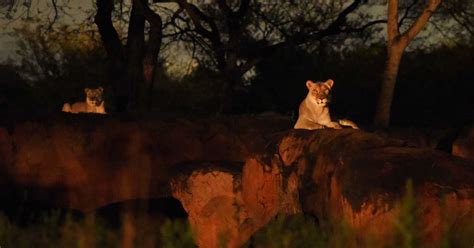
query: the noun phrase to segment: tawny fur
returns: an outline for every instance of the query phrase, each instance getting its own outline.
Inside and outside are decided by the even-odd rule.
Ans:
[[[63,105],[62,112],[79,113],[91,113],[106,114],[103,97],[103,89],[104,88],[100,87],[96,89],[85,88],[84,92],[86,93],[86,102],[77,102],[72,104],[66,103]]]
[[[332,121],[330,115],[328,104],[329,93],[334,84],[333,80],[330,79],[325,82],[315,83],[309,80],[305,83],[308,89],[308,93],[306,97],[299,106],[299,116],[294,128],[297,129],[310,129],[308,130],[328,128],[341,129],[344,125],[358,130],[358,126],[352,121],[345,119],[340,120],[337,122]]]

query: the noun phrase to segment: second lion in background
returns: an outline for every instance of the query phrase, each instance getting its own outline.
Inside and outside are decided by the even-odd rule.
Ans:
[[[62,111],[72,113],[91,113],[106,114],[104,103],[103,92],[103,87],[97,88],[85,88],[84,91],[86,95],[86,102],[77,102],[72,104],[66,103],[63,106]]]

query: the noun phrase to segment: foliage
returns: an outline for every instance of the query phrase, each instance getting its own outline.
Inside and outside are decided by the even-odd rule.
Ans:
[[[71,216],[67,216],[65,221],[61,220],[59,213],[54,211],[50,214],[45,214],[38,222],[25,226],[21,226],[11,222],[6,216],[0,214],[0,240],[5,247],[58,247],[90,247],[92,244],[97,247],[116,247],[118,241],[116,236],[109,230],[104,229],[104,227],[98,223],[93,224],[82,221],[73,220]]]
[[[0,64],[0,110],[4,111],[8,110],[19,109],[26,110],[30,110],[30,111],[34,109],[34,102],[38,102],[38,97],[34,94],[34,90],[28,82],[21,77],[17,67],[11,64]]]
[[[256,74],[251,86],[251,99],[253,111],[266,111],[270,110],[288,114],[297,114],[298,106],[306,94],[305,81],[309,79],[316,80],[324,80],[331,78],[335,80],[335,85],[332,93],[331,112],[336,117],[353,119],[360,123],[366,123],[371,120],[376,102],[376,98],[383,72],[383,67],[385,59],[385,47],[379,43],[368,47],[356,47],[352,50],[342,52],[327,50],[323,53],[315,53],[309,54],[303,50],[289,50],[282,51],[268,60],[257,65]],[[471,56],[474,52],[474,48],[467,46],[443,46],[429,51],[423,50],[413,50],[408,52],[402,62],[392,110],[393,125],[430,125],[440,126],[454,123],[460,124],[474,120],[474,116],[470,110],[474,107],[474,90],[472,82],[474,78],[474,72],[470,68],[474,62]],[[440,120],[439,116],[447,117]]]
[[[18,54],[21,60],[17,66],[17,70],[24,80],[28,80],[36,95],[40,100],[39,105],[43,105],[43,108],[51,108],[51,106],[60,106],[66,100],[70,100],[83,99],[83,88],[89,86],[95,87],[103,81],[105,69],[103,63],[104,54],[94,33],[90,33],[79,30],[71,30],[66,26],[56,30],[46,30],[42,27],[31,28],[25,26],[15,31],[19,39],[19,47]]]
[[[401,65],[399,79],[395,94],[393,109],[393,118],[396,124],[408,124],[429,125],[433,123],[441,124],[460,125],[474,120],[474,115],[468,110],[474,108],[474,94],[472,81],[474,80],[474,72],[471,68],[474,61],[472,55],[474,52],[474,47],[464,46],[457,46],[453,47],[443,46],[430,52],[420,50],[407,53],[405,59]],[[442,120],[438,116],[443,116]]]
[[[33,247],[75,247],[79,248],[92,247],[102,247],[106,248],[119,247],[125,234],[122,229],[109,227],[99,218],[89,215],[81,219],[74,218],[67,214],[65,218],[61,218],[59,212],[54,211],[49,214],[45,214],[39,221],[29,223],[25,226],[13,222],[7,217],[0,213],[0,242],[3,247],[16,247],[20,248]],[[137,232],[137,236],[134,240],[134,246],[139,247],[195,247],[191,230],[188,221],[176,220],[172,221],[168,219],[162,225],[157,228],[153,227],[153,232]],[[150,226],[142,225],[135,228],[146,229]],[[151,222],[147,225],[153,225]]]
[[[160,231],[162,240],[163,240],[162,247],[165,248],[169,248],[180,247],[184,248],[189,247],[195,247],[193,238],[193,234],[190,227],[188,222],[182,221],[172,221],[167,219],[163,225]]]
[[[185,76],[181,79],[173,79],[167,76],[165,72],[159,73],[158,83],[155,90],[154,107],[163,112],[174,112],[195,115],[207,115],[215,113],[218,111],[220,104],[220,90],[217,90],[223,86],[220,82],[221,78],[215,72],[199,68],[191,74]]]
[[[353,119],[360,123],[368,123],[372,118],[377,94],[381,79],[385,57],[385,47],[380,44],[367,45],[355,42],[345,46],[342,51],[336,39],[324,39],[303,47],[291,46],[286,49],[281,49],[256,65],[254,75],[244,87],[242,95],[234,99],[241,107],[242,112],[250,113],[270,111],[274,111],[289,115],[296,115],[299,103],[306,95],[304,83],[307,79],[320,80],[331,78],[336,82],[333,92],[331,111],[334,116]],[[2,85],[3,92],[12,92],[7,100],[0,95],[0,106],[10,103],[7,108],[14,109],[32,108],[38,111],[58,111],[64,102],[83,100],[83,87],[96,86],[106,81],[105,55],[101,48],[98,34],[94,32],[86,32],[87,28],[72,29],[66,26],[50,30],[42,26],[32,28],[24,27],[16,30],[19,39],[21,64],[15,66],[7,65],[0,69],[1,71],[14,69],[24,82],[10,83],[8,87]],[[402,62],[392,110],[392,120],[395,125],[425,125],[429,123],[439,123],[439,116],[444,116],[443,120],[454,122],[466,122],[474,119],[470,110],[474,107],[472,82],[474,77],[471,67],[474,49],[470,46],[442,46],[435,48],[409,51]],[[213,114],[219,112],[222,105],[224,78],[215,71],[200,64],[194,72],[182,78],[170,79],[162,67],[157,70],[153,98],[154,109],[165,112],[177,112],[191,114]],[[264,5],[270,17],[283,15],[285,11],[269,5]],[[219,12],[204,4],[205,13],[219,15]],[[334,14],[341,9],[333,2],[334,6],[325,10]],[[287,17],[302,22],[309,21],[295,14]],[[294,31],[294,23],[284,28],[289,32]],[[315,29],[323,27],[328,20],[319,23]],[[254,35],[258,35],[254,28],[246,31]],[[2,74],[4,81],[19,81],[15,79],[10,80]],[[280,4],[292,5],[289,1]],[[26,103],[26,108],[19,103]],[[265,45],[272,44],[266,40]],[[248,23],[254,26],[259,23]],[[297,9],[302,6],[292,6]]]
[[[457,45],[472,45],[474,38],[474,2],[469,0],[444,0],[442,4],[439,12],[434,15],[435,19],[432,23],[436,30],[452,44]]]
[[[391,237],[384,239],[357,234],[355,230],[342,220],[331,220],[322,227],[316,218],[302,214],[288,215],[278,215],[265,226],[256,232],[243,247],[272,247],[276,248],[293,247],[335,247],[381,247],[425,247],[420,238],[423,234],[418,216],[419,212],[412,181],[408,180],[401,200],[396,204],[396,208],[400,210],[389,225],[393,224],[394,232]],[[0,213],[0,243],[6,247],[86,247],[115,247],[122,246],[128,232],[121,226],[111,226],[106,224],[105,220],[94,214],[88,214],[84,217],[80,217],[69,214],[63,215],[58,211],[52,211],[47,214],[41,215],[39,219],[31,219],[29,223],[20,224]],[[163,220],[153,218],[143,219],[147,215],[134,218],[135,231],[133,245],[137,247],[195,247],[193,239],[193,233],[189,224],[186,220]],[[445,226],[441,240],[435,247],[445,248],[456,247],[470,247],[474,241],[474,223],[471,219],[462,224],[457,220],[443,207],[441,211],[443,215],[442,221]],[[453,228],[452,224],[458,226]]]
[[[309,53],[303,49],[285,49],[258,64],[255,70],[255,75],[249,82],[247,96],[238,100],[247,113],[274,111],[290,115],[297,114],[298,105],[307,93],[303,83],[308,79],[319,80],[330,78],[336,81],[332,96],[331,111],[334,116],[353,119],[360,123],[369,122],[372,116],[385,58],[385,46],[376,44],[369,47],[362,46],[343,51],[326,49]],[[471,55],[474,51],[471,46],[444,46],[431,50],[414,50],[407,52],[401,67],[392,110],[392,120],[395,125],[425,125],[431,123],[442,124],[438,116],[444,116],[443,121],[458,123],[474,120],[472,112],[468,110],[474,108],[473,72],[470,67],[474,62]],[[25,34],[19,33],[28,38],[23,41],[25,48],[22,56],[25,63],[19,67],[7,65],[0,68],[3,73],[2,82],[9,82],[8,90],[6,84],[2,85],[3,92],[10,92],[8,102],[17,109],[26,108],[33,108],[39,111],[51,109],[58,111],[65,101],[83,100],[83,88],[102,82],[103,64],[99,58],[101,53],[91,40],[87,47],[66,38],[56,41],[55,35],[39,34],[31,30],[24,30]],[[169,78],[163,69],[158,70],[156,80],[153,102],[154,109],[164,112],[177,112],[191,114],[214,114],[220,110],[222,78],[213,71],[199,66],[194,72],[182,78],[175,79]],[[23,107],[15,101],[25,103],[29,107]],[[28,59],[35,56],[39,58],[32,61]],[[50,71],[55,73],[47,74],[42,71]],[[16,83],[19,79],[25,81]]]
[[[373,10],[385,6],[385,1],[305,1],[221,1],[219,6],[218,2],[200,1],[187,1],[188,5],[183,5],[184,1],[179,1],[183,8],[176,12],[176,3],[152,3],[149,8],[163,17],[163,50],[170,54],[190,54],[193,60],[199,61],[199,71],[181,80],[170,80],[160,67],[153,100],[155,109],[193,113],[215,113],[222,109],[219,105],[224,104],[225,85],[232,81],[241,92],[235,96],[229,93],[242,112],[276,111],[287,114],[296,114],[299,103],[305,95],[304,81],[310,78],[317,80],[332,78],[337,82],[334,91],[333,112],[338,117],[345,117],[368,123],[373,114],[383,69],[382,65],[386,55],[378,41],[383,40],[377,25],[361,30],[368,21],[378,19],[383,11]],[[110,82],[115,86],[114,75],[127,87],[139,84],[126,75],[131,68],[142,63],[126,61],[107,63],[105,57],[98,34],[92,23],[92,16],[97,9],[74,9],[75,5],[66,1],[52,1],[53,5],[39,5],[37,1],[20,1],[7,2],[0,6],[12,14],[4,20],[23,16],[25,21],[31,20],[40,21],[45,14],[48,22],[23,27],[15,31],[20,43],[18,71],[23,78],[29,80],[34,104],[37,108],[57,111],[64,102],[83,99],[82,88]],[[440,46],[428,47],[423,45],[429,38],[421,40],[402,63],[392,111],[394,124],[425,124],[448,111],[456,121],[473,120],[472,115],[449,111],[448,106],[455,104],[457,109],[469,109],[473,107],[470,68],[466,68],[472,61],[464,55],[472,55],[473,49],[469,46],[472,34],[472,3],[465,0],[446,0],[428,36],[433,40],[448,40],[440,37],[438,31],[454,40],[448,43],[459,47],[447,47]],[[110,20],[121,38],[118,42],[123,50],[132,51],[130,44],[125,46],[132,5],[129,1],[112,1],[114,9]],[[423,1],[400,1],[403,22],[400,29],[405,30],[422,10]],[[241,79],[245,73],[255,70],[256,74],[251,86]],[[82,25],[61,26],[59,21],[69,17]],[[128,64],[112,73],[105,65],[122,64]],[[429,69],[431,62],[430,57],[437,63],[434,67],[441,70]],[[138,52],[125,53],[125,61]],[[148,23],[144,31],[150,31]],[[424,48],[421,53],[415,48]],[[145,41],[150,37],[144,34]],[[448,100],[443,93],[447,92]]]
[[[302,215],[297,215],[289,216],[279,215],[271,221],[254,235],[252,245],[255,247],[272,247],[276,248],[297,247],[327,247],[327,238],[321,232],[312,218]]]
[[[417,208],[417,204],[412,180],[407,180],[404,193],[401,200],[396,204],[396,208],[400,209],[399,214],[393,219],[394,231],[392,238],[384,239],[375,239],[378,237],[364,236],[356,235],[355,230],[342,220],[333,220],[328,223],[329,228],[321,228],[313,218],[305,215],[299,214],[286,216],[284,215],[278,215],[264,227],[254,234],[250,241],[246,245],[249,247],[355,247],[372,247],[433,247],[433,244],[423,244],[420,239],[424,232],[417,214],[421,214]],[[442,240],[435,247],[441,247],[445,248],[454,247],[470,247],[474,241],[474,222],[469,220],[460,227],[455,228],[447,227],[455,223],[445,208],[442,208],[443,218],[445,229],[442,234]]]
[[[359,121],[368,120],[372,115],[377,87],[383,69],[384,51],[382,45],[374,45],[370,47],[360,47],[356,49],[339,52],[330,49],[309,53],[301,49],[294,50],[289,49],[279,52],[268,60],[257,65],[256,75],[251,85],[251,99],[255,110],[261,111],[271,110],[287,114],[297,114],[299,104],[307,94],[305,83],[308,79],[319,81],[325,80],[330,78],[336,81],[332,93],[332,115],[353,119]],[[363,93],[363,99],[359,97]]]
[[[407,248],[420,247],[419,239],[417,230],[420,230],[417,225],[418,222],[416,216],[416,201],[414,193],[413,182],[412,180],[408,180],[405,189],[405,193],[399,206],[400,212],[398,218],[395,219],[395,227],[396,231],[395,236],[395,247],[402,247]]]

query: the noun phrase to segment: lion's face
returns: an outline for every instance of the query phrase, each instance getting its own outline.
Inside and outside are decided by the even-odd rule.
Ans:
[[[104,88],[100,87],[96,89],[90,88],[85,88],[86,97],[86,101],[88,105],[95,106],[100,106],[103,102],[103,89]]]
[[[313,101],[317,106],[322,107],[326,107],[329,102],[329,97],[330,91],[334,83],[334,81],[330,79],[325,82],[319,82],[315,83],[309,79],[306,83],[312,103]]]

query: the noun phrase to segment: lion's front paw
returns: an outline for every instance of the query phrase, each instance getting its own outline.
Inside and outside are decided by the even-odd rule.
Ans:
[[[328,128],[337,129],[342,129],[342,127],[339,123],[333,122],[330,123],[326,125]]]
[[[313,125],[312,129],[323,129],[328,128],[324,125],[318,124],[314,124],[316,125]]]

